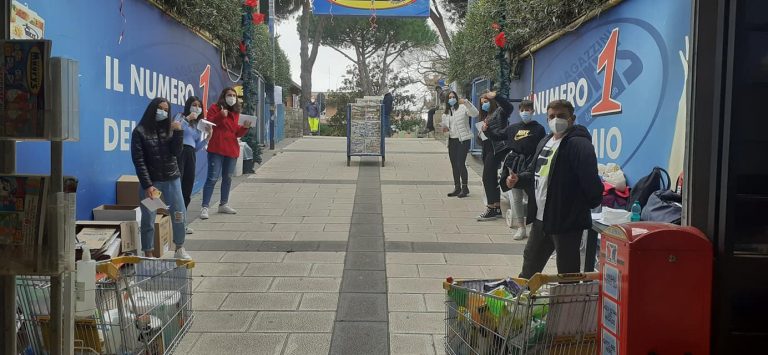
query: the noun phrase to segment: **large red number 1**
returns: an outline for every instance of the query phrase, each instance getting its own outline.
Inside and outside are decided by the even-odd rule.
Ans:
[[[200,76],[199,87],[203,88],[203,93],[201,98],[202,100],[203,110],[207,110],[208,107],[207,102],[209,93],[210,71],[210,65],[207,65],[203,72]]]
[[[614,28],[609,39],[598,58],[598,73],[605,70],[601,100],[592,108],[591,112],[592,116],[621,112],[622,108],[621,103],[611,98],[611,93],[613,86],[613,82],[619,33],[619,28]]]

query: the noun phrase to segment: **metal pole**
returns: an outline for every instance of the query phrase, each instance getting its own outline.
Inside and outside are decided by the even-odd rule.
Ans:
[[[0,276],[0,303],[0,319],[2,319],[2,336],[4,345],[0,350],[5,354],[16,354],[17,333],[16,332],[16,299],[15,276],[11,275]],[[15,141],[0,141],[0,172],[10,174],[15,173],[15,164],[16,146]],[[0,13],[2,13],[3,23],[0,27],[0,39],[10,39],[10,16],[11,0],[0,0]]]
[[[53,327],[52,332],[51,346],[53,354],[70,355],[74,353],[74,322],[73,313],[74,309],[73,290],[74,286],[70,271],[51,277],[51,319]],[[51,174],[50,197],[63,190],[63,141],[51,141]],[[51,246],[56,250],[65,250],[63,243],[67,241],[65,236],[59,234],[57,226],[51,226],[47,230],[49,238],[51,238]],[[51,121],[62,119],[59,117],[54,117]]]

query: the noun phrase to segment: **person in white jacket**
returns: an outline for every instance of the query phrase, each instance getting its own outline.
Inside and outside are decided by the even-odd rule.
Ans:
[[[449,156],[452,168],[455,190],[447,195],[451,197],[455,196],[461,198],[468,196],[469,192],[467,183],[468,177],[468,172],[466,166],[466,158],[469,150],[472,133],[470,126],[470,118],[479,114],[478,110],[475,108],[469,100],[461,99],[453,90],[448,95],[444,113],[442,120],[443,126],[443,132],[449,132],[448,148]]]

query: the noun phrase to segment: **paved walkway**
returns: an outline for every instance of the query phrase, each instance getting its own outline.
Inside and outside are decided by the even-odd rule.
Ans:
[[[504,221],[476,222],[474,217],[481,212],[483,195],[480,177],[470,168],[470,198],[460,199],[445,197],[453,186],[446,149],[442,143],[429,139],[388,139],[386,167],[381,168],[378,158],[353,158],[351,167],[346,166],[344,138],[304,137],[283,148],[252,175],[243,179],[233,188],[230,204],[240,212],[236,215],[212,214],[208,221],[195,220],[191,225],[197,232],[188,237],[187,246],[196,261],[193,304],[197,312],[194,326],[179,348],[181,354],[443,354],[444,312],[442,282],[448,275],[458,278],[501,278],[519,273],[524,242],[513,241]]]

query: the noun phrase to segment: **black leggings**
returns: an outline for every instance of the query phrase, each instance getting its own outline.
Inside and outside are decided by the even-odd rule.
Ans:
[[[196,159],[196,153],[193,147],[185,144],[181,153],[178,159],[178,164],[181,175],[181,186],[183,199],[186,207],[188,207],[191,200],[191,196],[195,179]]]
[[[500,202],[500,191],[498,174],[498,170],[503,160],[506,155],[507,151],[504,151],[494,154],[492,149],[486,153],[484,157],[484,163],[482,179],[483,182],[488,205],[492,205]]]
[[[583,231],[570,232],[562,234],[548,234],[543,231],[543,222],[538,220],[534,220],[531,233],[524,249],[522,270],[519,276],[526,279],[543,270],[553,252],[557,252],[556,260],[557,270],[559,274],[566,273],[578,273],[580,270],[580,248]]]
[[[462,185],[467,185],[468,177],[468,173],[466,165],[466,160],[470,145],[470,141],[469,140],[462,142],[455,138],[449,138],[448,146],[449,156],[452,168],[453,178],[455,186],[458,188]]]

